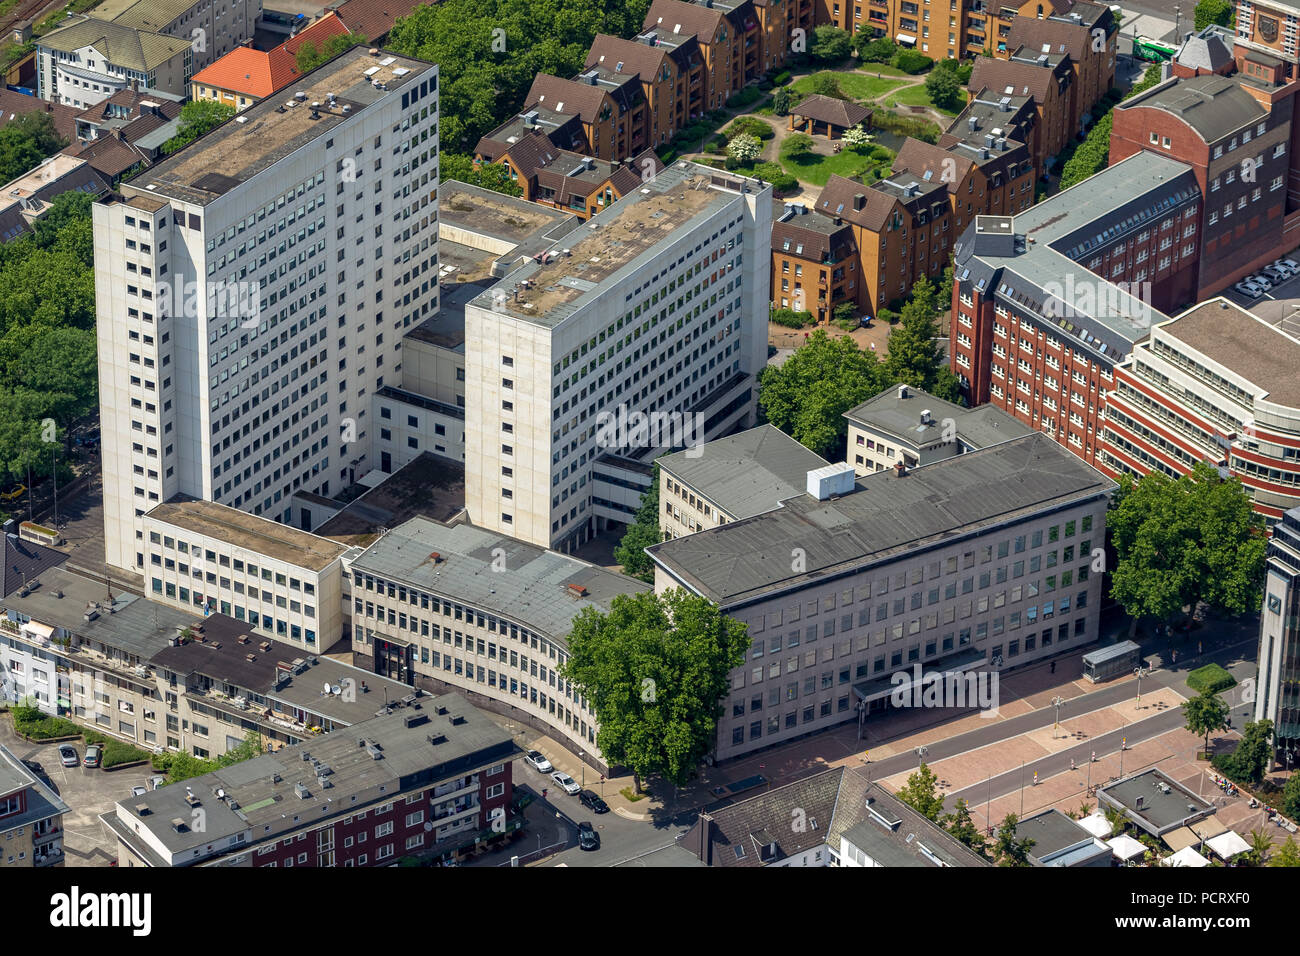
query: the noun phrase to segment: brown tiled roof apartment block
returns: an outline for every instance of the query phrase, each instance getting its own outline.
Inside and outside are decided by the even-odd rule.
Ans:
[[[548,108],[561,115],[574,114],[580,118],[589,154],[604,159],[626,159],[646,147],[644,126],[647,104],[639,82],[633,77],[622,77],[597,70],[589,70],[574,79],[564,79],[546,74],[537,74],[525,100],[529,105]]]
[[[1074,74],[1073,86],[1078,116],[1082,119],[1113,86],[1117,51],[1118,27],[1109,8],[1098,4],[1078,3],[1065,16],[1050,16],[1043,19],[1018,17],[1009,26],[1004,50],[1001,43],[994,55],[1000,59],[1009,59],[1014,51],[1035,54],[1068,55]]]
[[[1033,146],[1035,167],[1040,175],[1046,172],[1050,161],[1067,146],[1078,127],[1074,114],[1073,87],[1074,76],[1068,55],[1041,54],[1032,58],[1026,53],[1009,60],[1000,60],[982,57],[976,59],[968,89],[999,98],[1020,96],[1032,97],[1036,115],[1037,137]]]
[[[672,47],[656,43],[654,35],[630,40],[600,33],[593,43],[585,63],[586,69],[601,68],[614,74],[632,76],[640,82],[648,107],[645,119],[648,145],[658,146],[666,143],[681,129],[688,125],[691,113],[690,94],[693,76],[697,84],[702,81],[703,64],[697,43],[691,42]]]
[[[1066,0],[1029,0],[1019,3],[962,4],[941,12],[937,7],[933,21],[929,19],[930,9],[921,12],[922,4],[914,0],[816,0],[816,23],[829,23],[853,33],[860,31],[870,36],[885,37],[937,59],[957,59],[979,55],[992,49],[997,37],[1003,37],[1015,18],[1033,18],[1053,14],[1064,14],[1075,7],[1094,5]]]

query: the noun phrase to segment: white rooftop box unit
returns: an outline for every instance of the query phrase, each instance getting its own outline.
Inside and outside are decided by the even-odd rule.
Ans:
[[[844,462],[824,466],[807,472],[807,493],[819,500],[826,500],[832,496],[850,493],[854,489],[855,475],[853,466]]]

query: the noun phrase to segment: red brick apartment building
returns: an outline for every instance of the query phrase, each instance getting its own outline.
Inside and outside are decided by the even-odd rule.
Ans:
[[[1300,85],[1270,86],[1242,73],[1226,76],[1201,68],[1175,65],[1175,77],[1115,107],[1110,151],[1112,162],[1145,150],[1170,156],[1192,167],[1205,199],[1201,227],[1200,269],[1194,297],[1201,299],[1217,293],[1300,243],[1300,179],[1295,164],[1297,126],[1293,121],[1295,94]]]
[[[1201,196],[1193,169],[1166,157],[1143,152],[1013,217],[978,217],[956,245],[951,364],[969,404],[994,403],[1031,427],[1044,431],[1092,465],[1100,465],[1102,418],[1106,397],[1114,386],[1114,369],[1166,314],[1161,311],[1189,299],[1194,289]]]
[[[350,727],[121,802],[99,819],[117,839],[120,867],[228,866],[241,867],[351,867],[391,865],[403,856],[463,854],[484,838],[514,825],[506,816],[512,793],[511,763],[518,752],[511,737],[459,695],[422,696],[417,693]]]

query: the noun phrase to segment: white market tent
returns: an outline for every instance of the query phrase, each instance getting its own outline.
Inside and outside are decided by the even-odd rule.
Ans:
[[[1126,834],[1122,834],[1107,842],[1115,857],[1123,862],[1142,857],[1146,853],[1148,848],[1138,840]]]
[[[1108,837],[1113,832],[1113,827],[1100,810],[1096,810],[1088,816],[1081,819],[1076,822],[1093,836],[1100,839]]]
[[[1240,854],[1250,851],[1251,847],[1236,831],[1229,830],[1208,840],[1205,845],[1222,859],[1228,860]]]
[[[1165,858],[1160,861],[1162,866],[1185,867],[1192,867],[1197,868],[1209,866],[1209,861],[1189,845],[1171,856]]]

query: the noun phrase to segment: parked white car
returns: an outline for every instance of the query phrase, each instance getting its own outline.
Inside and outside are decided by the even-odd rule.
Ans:
[[[1237,292],[1252,299],[1260,297],[1265,290],[1251,281],[1244,280],[1236,283],[1233,287]]]
[[[556,771],[551,774],[551,778],[568,794],[575,795],[580,792],[581,786],[570,776],[560,771]]]
[[[541,773],[550,773],[554,768],[548,759],[538,751],[532,750],[525,755],[524,760],[531,767]]]

